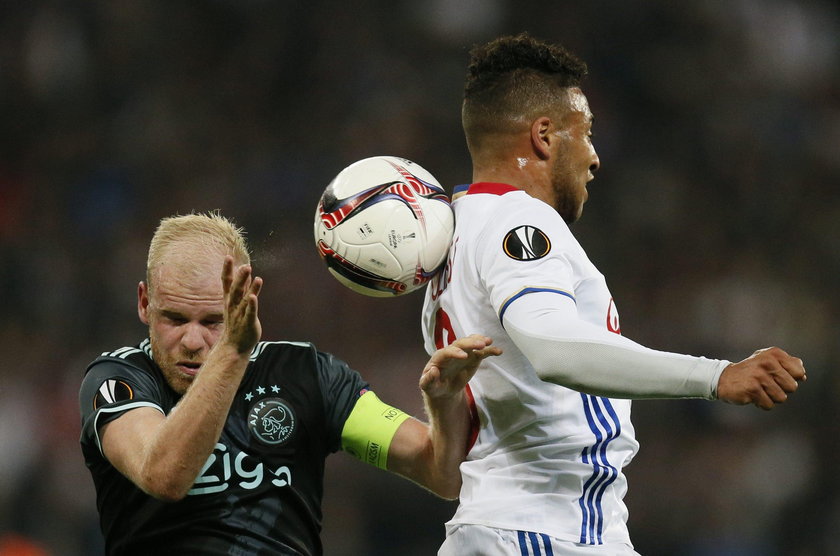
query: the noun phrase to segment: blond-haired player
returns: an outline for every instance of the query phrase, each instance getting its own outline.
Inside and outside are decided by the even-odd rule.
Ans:
[[[470,336],[434,353],[419,379],[431,425],[419,421],[380,401],[360,375],[340,360],[308,343],[262,341],[257,301],[264,282],[253,274],[243,232],[219,214],[193,214],[162,219],[151,242],[146,280],[138,286],[138,315],[148,327],[148,337],[137,345],[105,352],[88,367],[80,392],[83,452],[95,485],[107,554],[320,554],[321,505],[325,457],[341,448],[369,463],[407,477],[444,497],[456,497],[460,481],[457,464],[463,459],[468,423],[463,387],[482,358],[500,353],[485,336]]]

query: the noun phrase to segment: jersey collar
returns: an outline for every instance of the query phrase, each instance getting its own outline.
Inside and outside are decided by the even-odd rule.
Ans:
[[[464,195],[483,194],[502,195],[514,191],[519,191],[519,189],[509,184],[489,182],[478,182],[476,183],[459,185],[453,188],[452,201]]]

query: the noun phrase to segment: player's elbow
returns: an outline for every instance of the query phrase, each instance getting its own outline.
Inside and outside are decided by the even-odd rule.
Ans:
[[[430,481],[425,485],[432,493],[441,498],[447,500],[455,500],[459,498],[462,481],[460,473],[455,473],[454,476],[450,475],[439,477],[435,481]]]
[[[568,369],[564,369],[555,365],[553,366],[539,367],[535,369],[537,375],[542,381],[561,386],[582,393],[598,396],[609,396],[614,394],[606,389],[599,387],[592,382],[583,380],[573,372],[568,372]]]
[[[440,497],[446,500],[452,501],[458,499],[460,494],[460,489],[461,485],[459,480],[457,484],[450,485],[443,489],[442,489],[435,493]]]
[[[168,503],[173,503],[183,500],[187,495],[189,490],[176,485],[161,485],[159,486],[144,488],[145,492],[157,500]]]
[[[437,496],[447,500],[453,500],[459,498],[462,480],[458,466],[435,460],[432,456],[427,459],[419,458],[425,463],[408,468],[404,467],[398,470],[390,469]]]
[[[532,362],[536,375],[540,380],[572,389],[579,390],[581,385],[579,380],[577,380],[575,376],[562,366],[558,365],[556,361],[546,360],[537,360]]]
[[[178,477],[174,474],[160,473],[157,474],[145,473],[138,485],[143,491],[154,498],[163,502],[172,503],[182,500],[187,496],[192,486],[192,482]]]

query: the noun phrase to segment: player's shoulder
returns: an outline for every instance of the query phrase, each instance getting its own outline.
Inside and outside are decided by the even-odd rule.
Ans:
[[[304,341],[261,341],[255,347],[250,356],[250,361],[258,366],[267,365],[286,365],[293,364],[316,367],[320,372],[326,372],[346,366],[342,360],[331,353],[320,350],[312,342]]]
[[[543,201],[534,197],[523,190],[506,184],[473,184],[466,189],[462,189],[456,198],[460,205],[476,213],[484,227],[488,229],[499,229],[511,224],[536,225],[546,228],[555,228],[564,233],[568,232],[568,227],[556,211],[549,205]]]
[[[568,226],[555,209],[546,202],[520,190],[506,196],[506,200],[501,216],[501,222],[535,225],[565,233],[569,232]]]
[[[565,222],[551,206],[521,190],[517,190],[504,195],[504,202],[498,205],[499,209],[484,217],[481,231],[476,237],[479,243],[492,251],[499,249],[498,253],[518,261],[524,261],[540,259],[552,253],[579,252],[579,245]]]
[[[262,341],[257,344],[252,352],[250,359],[251,370],[249,375],[256,377],[277,372],[278,369],[282,369],[282,374],[288,379],[300,380],[306,382],[316,376],[322,391],[332,391],[337,384],[355,380],[358,373],[351,368],[346,362],[331,353],[320,350],[312,342],[298,341]]]
[[[132,370],[148,371],[154,367],[149,339],[148,338],[134,346],[125,346],[109,351],[102,352],[89,364],[86,370],[86,374],[90,374],[95,370],[100,372],[104,369],[126,369],[128,373]]]
[[[88,365],[81,383],[79,396],[83,414],[101,409],[106,406],[121,406],[127,403],[135,403],[139,398],[157,397],[165,388],[165,379],[152,359],[148,339],[135,346],[128,346],[109,351],[103,352]]]
[[[250,373],[258,375],[265,373],[273,373],[280,369],[284,369],[284,374],[305,375],[310,373],[320,366],[320,353],[313,343],[304,341],[260,341],[253,349],[249,357]]]
[[[279,356],[300,357],[310,357],[317,351],[313,343],[302,341],[260,341],[253,349],[249,357],[250,362],[258,362]]]

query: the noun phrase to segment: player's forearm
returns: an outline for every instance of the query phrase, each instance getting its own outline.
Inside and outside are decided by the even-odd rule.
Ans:
[[[463,390],[454,396],[445,398],[432,398],[424,394],[425,407],[429,421],[429,441],[431,449],[428,467],[430,474],[428,488],[443,498],[453,499],[458,497],[462,481],[459,468],[466,455],[470,428],[469,411],[464,393]]]
[[[520,304],[518,300],[511,308],[505,318],[505,327],[512,340],[532,364],[541,379],[590,394],[621,398],[695,398],[714,399],[718,378],[728,362],[653,350],[640,345],[626,338],[577,319],[576,313],[562,307],[555,310],[529,310],[528,303]]]
[[[168,500],[177,500],[184,497],[192,486],[198,474],[212,452],[218,440],[248,362],[248,354],[240,354],[236,349],[219,343],[210,354],[187,392],[157,430],[147,447],[142,473],[142,480],[146,486],[145,490],[156,497]]]
[[[414,418],[407,419],[400,425],[393,438],[387,458],[387,469],[411,480],[443,498],[452,499],[457,497],[460,491],[461,479],[459,467],[465,456],[469,429],[467,407],[465,401],[452,398],[447,402],[443,403],[439,400],[426,407],[431,424],[424,423]]]

